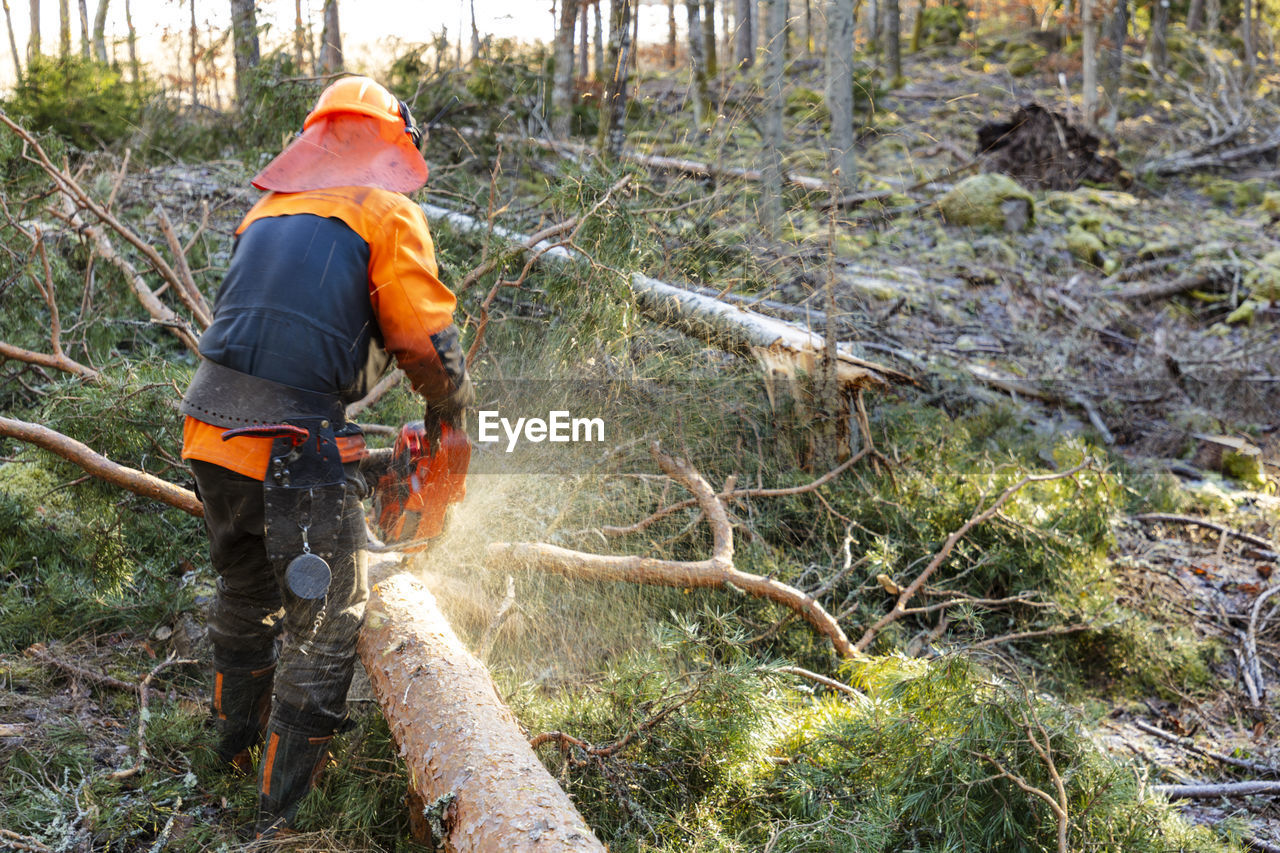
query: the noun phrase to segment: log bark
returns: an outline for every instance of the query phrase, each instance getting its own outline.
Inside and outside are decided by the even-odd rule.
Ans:
[[[203,507],[193,492],[149,474],[114,462],[78,441],[44,426],[0,416],[0,435],[36,445],[74,463],[90,474],[139,495],[161,501],[198,517],[203,517]]]
[[[704,295],[678,288],[636,272],[631,278],[632,290],[642,311],[659,321],[712,341],[730,351],[748,351],[761,361],[771,374],[792,377],[800,370],[814,376],[824,356],[826,341],[822,336],[791,323],[751,312]],[[887,384],[889,380],[906,383],[913,381],[909,376],[879,363],[863,360],[853,355],[849,346],[841,343],[837,348],[837,380],[843,387],[856,388]]]
[[[371,593],[357,647],[374,691],[410,773],[410,785],[428,804],[453,802],[444,810],[444,849],[458,853],[561,851],[605,851],[566,795],[535,755],[511,712],[503,705],[485,668],[464,648],[421,581],[399,574],[377,584]]]

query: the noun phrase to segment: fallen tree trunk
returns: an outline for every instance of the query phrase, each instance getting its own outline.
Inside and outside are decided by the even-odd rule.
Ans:
[[[484,666],[466,650],[436,606],[434,598],[419,580],[399,574],[374,586],[357,646],[375,693],[410,773],[410,786],[427,804],[445,850],[463,853],[542,851],[605,851],[570,800],[536,757],[512,713],[503,705]]]
[[[640,309],[657,321],[714,342],[729,351],[750,353],[760,360],[772,374],[794,377],[798,369],[815,376],[826,347],[826,339],[811,330],[793,323],[746,310],[717,299],[651,278],[635,272],[630,278],[631,287]],[[578,255],[563,246],[544,241],[530,244],[529,239],[515,232],[455,211],[424,203],[421,207],[429,218],[442,219],[460,230],[492,233],[512,242],[523,244],[525,249],[542,257],[562,262],[576,259]],[[890,367],[854,356],[850,343],[840,343],[837,348],[837,375],[842,385],[854,389],[893,382],[912,383],[911,377]]]
[[[636,272],[631,277],[632,290],[642,311],[658,321],[712,341],[730,351],[745,349],[758,358],[771,373],[792,377],[799,371],[816,376],[825,352],[826,340],[818,334],[789,322],[748,311],[720,300],[668,284]],[[837,349],[837,378],[841,385],[857,388],[872,385],[884,385],[888,379],[898,382],[912,382],[907,375],[881,364],[861,359],[853,355],[848,344],[838,344]]]
[[[56,431],[40,425],[0,416],[0,436],[13,438],[36,445],[76,464],[90,474],[142,496],[158,500],[198,517],[203,517],[203,507],[193,492],[147,473],[114,462],[80,442]]]

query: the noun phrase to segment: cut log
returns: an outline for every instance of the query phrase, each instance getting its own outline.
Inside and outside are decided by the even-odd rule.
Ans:
[[[410,772],[410,784],[446,834],[436,841],[455,853],[543,851],[561,853],[605,850],[569,799],[535,755],[512,713],[504,706],[485,667],[469,653],[451,629],[425,585],[403,573],[378,583],[372,590],[357,648],[376,696]]]

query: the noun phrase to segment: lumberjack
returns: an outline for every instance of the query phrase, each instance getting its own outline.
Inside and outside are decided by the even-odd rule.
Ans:
[[[369,77],[347,77],[328,86],[306,118],[301,135],[253,179],[253,186],[268,191],[238,226],[232,261],[216,298],[213,321],[200,340],[201,363],[186,393],[183,458],[189,460],[204,507],[218,589],[208,620],[215,672],[212,706],[220,759],[248,772],[250,749],[265,737],[259,773],[259,838],[287,831],[301,800],[329,758],[328,742],[347,720],[346,699],[368,592],[362,500],[369,492],[357,463],[367,454],[359,426],[345,422],[344,406],[364,396],[394,359],[426,402],[424,439],[435,447],[451,428],[465,441],[461,420],[473,396],[452,316],[456,297],[438,280],[432,240],[422,210],[404,195],[422,187],[429,172],[419,150],[421,135],[405,105]]]

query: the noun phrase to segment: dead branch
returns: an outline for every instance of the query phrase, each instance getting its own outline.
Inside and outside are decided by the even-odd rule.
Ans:
[[[30,230],[23,227],[9,214],[7,206],[0,201],[9,224],[30,240],[41,261],[43,278],[32,274],[32,279],[50,311],[50,325],[49,332],[51,353],[36,352],[0,341],[0,358],[8,358],[55,369],[77,376],[87,381],[97,381],[100,376],[99,372],[72,359],[65,354],[61,342],[61,323],[52,271],[47,252],[43,233],[38,225]]]
[[[1222,797],[1230,797],[1260,795],[1274,796],[1280,793],[1280,781],[1246,781],[1229,783],[1177,785],[1173,784],[1152,786],[1152,790],[1165,795],[1172,799],[1212,799]]]
[[[757,182],[762,181],[762,173],[755,169],[703,163],[679,158],[645,154],[634,151],[621,151],[619,157],[656,170],[675,171],[702,177],[726,177]],[[590,147],[532,137],[504,135],[507,140],[525,143],[563,155],[566,150],[582,157],[596,153]],[[807,190],[824,192],[829,189],[828,183],[819,178],[785,173],[782,180]]]
[[[576,746],[589,756],[595,758],[605,758],[616,754],[636,738],[659,724],[698,695],[700,684],[695,684],[676,696],[659,710],[643,721],[633,729],[609,744],[594,745],[573,736],[557,731],[542,733],[530,739],[530,747],[534,749],[549,742],[558,742],[563,750],[569,745]]]
[[[191,270],[187,261],[184,248],[163,205],[157,203],[154,210],[157,216],[161,230],[166,239],[177,265],[177,278],[174,283],[175,290],[179,298],[191,313],[200,327],[205,330],[212,322],[212,310],[205,297],[196,284]]]
[[[834,689],[844,694],[859,698],[866,698],[860,691],[842,682],[797,666],[778,666],[775,671],[798,676]]]
[[[501,628],[505,623],[516,603],[516,591],[513,577],[509,574],[506,579],[506,591],[503,599],[494,615],[485,629],[477,645],[477,656],[482,660],[486,660]]]
[[[103,223],[112,229],[144,255],[164,280],[176,287],[181,287],[178,275],[157,251],[137,234],[118,220],[102,205],[97,202],[68,174],[54,165],[36,139],[30,133],[3,114],[0,114],[0,121],[21,138],[37,155],[36,162],[52,180],[56,189],[79,208],[89,210]]]
[[[1182,152],[1166,159],[1145,165],[1142,171],[1162,176],[1167,176],[1202,169],[1231,166],[1241,161],[1269,154],[1280,148],[1280,130],[1267,138],[1258,142],[1210,154],[1202,154],[1193,156],[1192,152]]]
[[[1135,520],[1150,523],[1168,523],[1199,526],[1215,531],[1227,537],[1233,537],[1268,551],[1274,550],[1274,545],[1270,540],[1232,528],[1222,524],[1205,519],[1192,516],[1164,513],[1146,513],[1132,516]]]
[[[949,536],[942,547],[925,568],[901,593],[893,609],[868,628],[855,646],[858,652],[864,652],[882,629],[906,615],[906,605],[942,564],[954,548],[972,528],[991,518],[1013,495],[1030,483],[1057,480],[1072,476],[1089,466],[1092,460],[1088,458],[1066,471],[1043,475],[1027,475],[1006,489],[988,508],[973,516]]]
[[[1257,692],[1257,696],[1251,696],[1255,709],[1259,709],[1266,696],[1266,688],[1263,674],[1257,650],[1257,633],[1258,621],[1263,602],[1280,592],[1280,586],[1274,586],[1257,596],[1251,609],[1248,627],[1244,638],[1245,662],[1252,672],[1254,686]]]
[[[1018,640],[1044,636],[1053,636],[1095,629],[1099,626],[1092,623],[1076,623],[1068,625],[1056,626],[1051,628],[1019,632],[992,637],[966,646],[964,650],[969,651]]]
[[[164,304],[146,282],[139,271],[124,256],[119,253],[101,228],[84,222],[70,196],[64,195],[63,199],[65,212],[61,218],[73,227],[84,231],[90,238],[98,255],[121,270],[130,287],[156,323],[168,327],[190,351],[198,355],[199,351],[197,335],[184,320]]]
[[[137,687],[139,695],[139,714],[137,759],[131,767],[108,774],[106,778],[116,780],[128,778],[140,773],[148,756],[145,738],[147,723],[150,716],[148,708],[149,700],[149,686],[156,675],[169,666],[199,664],[197,660],[176,658],[177,651],[172,651],[166,659],[158,664],[145,676]]]
[[[486,547],[486,563],[492,567],[502,566],[551,572],[572,578],[621,581],[687,588],[700,587],[718,588],[727,586],[782,605],[804,617],[813,627],[830,640],[837,653],[846,658],[857,654],[836,620],[811,596],[791,586],[772,579],[738,570],[733,563],[734,551],[732,529],[724,504],[704,478],[688,462],[665,455],[654,441],[649,452],[665,473],[693,493],[712,531],[713,545],[711,557],[698,561],[671,561],[632,555],[624,556],[590,554],[543,543],[493,543]]]
[[[1149,302],[1212,286],[1213,280],[1210,276],[1200,273],[1189,273],[1167,282],[1158,282],[1151,284],[1137,284],[1122,288],[1109,294],[1113,298],[1127,301],[1142,302]]]
[[[353,420],[361,413],[372,406],[403,379],[404,375],[403,371],[397,368],[386,375],[362,398],[347,406],[345,414],[347,421]]]
[[[203,507],[193,492],[144,472],[115,463],[75,439],[41,425],[0,416],[0,436],[16,439],[39,446],[77,465],[92,475],[137,494],[163,502],[197,517],[203,517]]]
[[[6,829],[0,829],[0,844],[21,851],[32,851],[32,853],[52,853],[54,849],[33,838],[16,833]]]
[[[124,681],[105,674],[95,672],[56,657],[47,648],[44,644],[36,643],[26,649],[24,655],[71,675],[76,678],[109,688],[133,692],[137,692],[138,684]]]
[[[735,500],[745,497],[776,497],[796,495],[812,491],[826,484],[851,467],[866,455],[865,451],[851,457],[809,483],[797,487],[773,488],[739,489],[719,492],[716,497],[722,500]],[[605,536],[623,536],[642,531],[657,521],[673,513],[698,504],[697,498],[689,498],[661,508],[646,518],[627,526],[604,526],[599,529]]]
[[[1193,743],[1189,737],[1181,737],[1144,721],[1135,719],[1132,723],[1140,730],[1195,753],[1225,764],[1254,772],[1275,775],[1280,774],[1280,769],[1264,764],[1245,760],[1205,749]]]

